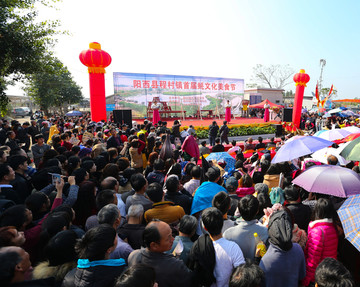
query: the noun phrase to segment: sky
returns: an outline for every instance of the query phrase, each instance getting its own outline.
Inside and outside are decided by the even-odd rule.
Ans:
[[[56,55],[68,68],[74,79],[82,89],[83,95],[89,98],[89,85],[87,69],[79,60],[79,55],[82,50],[88,49],[90,42],[99,42],[104,50],[112,56],[112,63],[105,71],[106,95],[113,95],[113,72],[164,74],[245,79],[245,85],[251,83],[253,69],[258,63],[267,66],[274,64],[289,65],[296,72],[303,68],[311,77],[304,94],[313,93],[320,74],[320,59],[325,59],[326,63],[323,73],[323,87],[329,87],[333,84],[338,92],[337,99],[360,97],[357,79],[360,79],[360,64],[360,18],[358,14],[360,7],[360,1],[306,0],[301,1],[285,0],[185,0],[181,1],[145,0],[63,0],[55,4],[56,9],[39,7],[39,19],[61,20],[61,29],[69,31],[70,35],[59,36],[54,50]],[[18,86],[9,88],[8,94],[24,95]],[[295,90],[295,86],[292,82],[284,90]]]

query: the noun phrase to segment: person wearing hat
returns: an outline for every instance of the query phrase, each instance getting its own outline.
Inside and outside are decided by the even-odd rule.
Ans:
[[[264,271],[266,280],[266,287],[279,286],[299,286],[299,282],[306,276],[306,266],[304,253],[300,245],[292,242],[293,233],[292,232],[293,226],[289,214],[283,209],[272,214],[269,220],[268,228],[269,240],[270,245],[267,251],[261,260],[259,266]]]
[[[202,183],[199,187],[195,192],[192,204],[191,211],[191,215],[199,213],[205,209],[212,206],[212,201],[214,196],[221,191],[227,192],[225,188],[218,184],[218,182],[220,179],[220,169],[216,167],[210,167],[205,174],[208,179],[208,181]]]

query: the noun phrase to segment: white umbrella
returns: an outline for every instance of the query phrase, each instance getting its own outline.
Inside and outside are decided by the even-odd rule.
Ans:
[[[339,113],[343,112],[343,110],[339,108],[337,108],[335,109],[330,110],[327,112],[331,114],[335,113]]]
[[[324,132],[317,136],[323,139],[325,139],[331,141],[342,139],[352,133],[344,129],[331,129],[333,130],[328,130]]]
[[[348,131],[352,133],[360,133],[360,128],[359,128],[355,126],[349,126],[342,129]]]
[[[314,159],[322,163],[327,164],[327,158],[329,155],[333,155],[337,158],[340,165],[344,166],[350,162],[346,160],[341,156],[338,154],[340,153],[342,149],[339,151],[338,149],[326,147],[313,153],[311,156]]]

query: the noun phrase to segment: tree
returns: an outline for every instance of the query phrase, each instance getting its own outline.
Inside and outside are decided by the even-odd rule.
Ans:
[[[57,0],[1,0],[0,5],[0,45],[1,49],[0,56],[0,108],[1,112],[5,112],[7,105],[6,96],[5,92],[7,85],[23,79],[25,74],[41,71],[43,66],[44,59],[51,54],[51,49],[56,41],[51,37],[60,32],[56,31],[59,26],[59,21],[54,21],[36,22],[37,12],[34,5],[38,3],[48,6]]]
[[[73,81],[71,74],[66,67],[56,58],[50,58],[43,71],[34,73],[27,76],[28,80],[26,87],[27,94],[48,114],[50,106],[63,112],[66,112],[67,106],[71,104],[79,103],[83,98],[80,87]]]
[[[330,91],[330,88],[322,88],[320,92],[320,97],[323,99],[327,97]],[[331,98],[336,98],[337,96],[337,90],[335,89],[333,89],[331,94],[330,97]]]
[[[258,84],[259,86],[277,89],[282,89],[292,81],[288,80],[295,74],[294,70],[288,65],[271,65],[268,67],[258,64],[253,69],[253,74],[252,81]]]

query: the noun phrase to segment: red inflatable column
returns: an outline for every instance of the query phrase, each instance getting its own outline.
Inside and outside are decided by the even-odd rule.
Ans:
[[[294,101],[293,111],[292,120],[294,124],[299,129],[301,116],[303,99],[304,94],[304,90],[306,86],[306,83],[308,83],[310,79],[309,75],[305,73],[305,70],[301,69],[300,72],[294,75],[293,79],[296,84],[296,89]]]
[[[104,75],[106,67],[110,65],[111,61],[111,58],[109,54],[101,49],[101,45],[97,42],[93,42],[89,44],[89,49],[81,52],[79,57],[81,62],[88,67],[90,87],[90,97],[91,119],[96,122],[103,120],[107,121],[106,120],[106,110],[105,87],[105,79]]]

